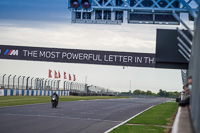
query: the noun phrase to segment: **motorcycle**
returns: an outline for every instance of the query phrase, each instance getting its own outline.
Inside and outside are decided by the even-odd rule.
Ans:
[[[52,108],[56,107],[54,108],[56,108],[58,104],[58,101],[56,95],[53,95],[51,100],[52,104]]]

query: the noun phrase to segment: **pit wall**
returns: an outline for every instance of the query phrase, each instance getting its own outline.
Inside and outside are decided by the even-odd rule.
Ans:
[[[25,90],[9,89],[0,89],[0,96],[50,96],[54,93],[52,92],[56,92],[59,96],[69,96],[69,91],[56,91],[40,90]]]

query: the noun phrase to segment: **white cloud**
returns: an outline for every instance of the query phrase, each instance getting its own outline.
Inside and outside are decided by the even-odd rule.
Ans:
[[[129,51],[142,52],[142,50],[153,52],[155,48],[155,34],[149,34],[147,40],[144,35],[145,29],[138,31],[138,27],[134,29],[129,26],[125,26],[124,25],[122,29],[119,25],[114,26],[102,25],[84,25],[68,24],[66,25],[62,23],[58,25],[52,24],[46,24],[43,28],[37,27],[30,27],[32,26],[24,27],[1,24],[0,29],[1,29],[0,34],[0,44],[23,45],[39,46],[46,47],[58,47],[82,49],[88,49],[107,50],[113,50],[113,47],[116,47],[118,49],[122,49],[122,51]],[[128,32],[123,32],[124,29]]]

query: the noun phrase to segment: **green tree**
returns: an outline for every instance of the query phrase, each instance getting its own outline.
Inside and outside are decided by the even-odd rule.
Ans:
[[[141,95],[146,95],[146,92],[145,91],[141,91]]]
[[[159,96],[155,93],[152,93],[153,96]]]
[[[164,97],[164,93],[165,93],[161,88],[158,93],[158,96],[163,97]]]
[[[146,95],[152,95],[152,92],[149,90],[147,90]]]
[[[176,91],[174,92],[168,92],[164,90],[160,89],[158,93],[157,94],[158,96],[163,97],[168,97],[175,98],[179,97],[180,94]]]
[[[165,91],[164,92],[164,97],[169,97],[169,92]]]
[[[137,95],[141,95],[141,90],[137,89],[138,90],[133,91],[133,94]]]

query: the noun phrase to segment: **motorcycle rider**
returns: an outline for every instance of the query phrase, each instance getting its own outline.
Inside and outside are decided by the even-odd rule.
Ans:
[[[58,96],[56,92],[55,91],[51,97],[51,100],[54,95],[56,96],[56,105],[58,105],[59,96]]]

